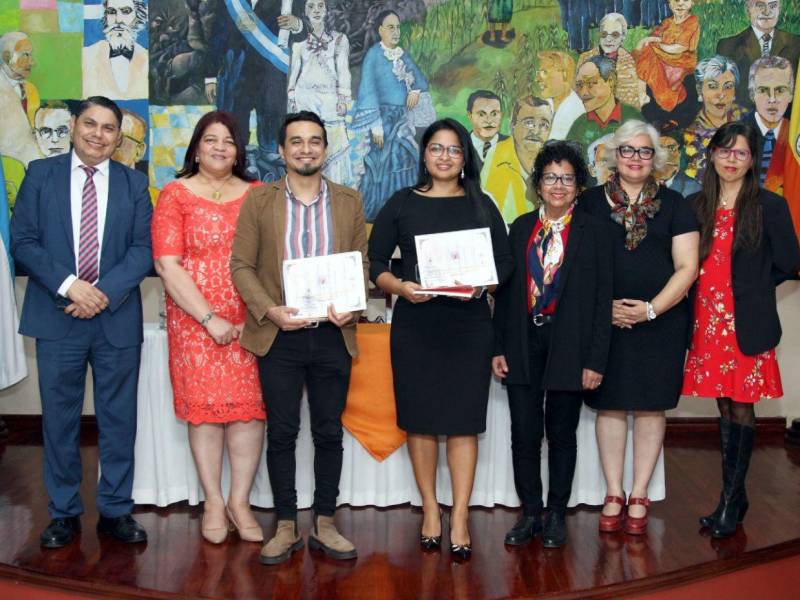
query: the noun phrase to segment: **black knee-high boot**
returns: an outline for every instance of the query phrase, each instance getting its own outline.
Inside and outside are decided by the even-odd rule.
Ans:
[[[745,480],[751,457],[755,438],[755,428],[730,422],[730,434],[725,455],[725,469],[727,477],[724,476],[722,506],[719,515],[712,525],[712,537],[717,538],[729,537],[734,534],[738,523],[742,521],[747,510],[748,506],[745,490]]]
[[[719,423],[721,458],[723,481],[723,490],[725,486],[726,476],[726,451],[730,434],[730,420],[720,416]],[[724,492],[721,491],[718,504],[712,513],[708,515],[699,517],[699,522],[702,527],[711,527],[714,521],[718,518],[723,506],[724,496]]]

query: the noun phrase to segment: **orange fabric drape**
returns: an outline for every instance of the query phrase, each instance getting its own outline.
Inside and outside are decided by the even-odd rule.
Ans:
[[[342,424],[376,460],[383,461],[406,442],[406,433],[397,427],[389,342],[390,324],[358,324],[356,339],[359,349],[359,356],[353,362],[347,404],[342,417]]]

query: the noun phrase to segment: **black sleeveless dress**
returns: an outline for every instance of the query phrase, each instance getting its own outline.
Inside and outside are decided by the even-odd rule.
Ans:
[[[493,347],[493,327],[486,297],[466,301],[438,297],[424,303],[414,304],[400,297],[393,311],[390,343],[398,426],[407,432],[436,435],[471,435],[485,431]],[[417,281],[415,235],[480,228],[471,200],[466,197],[426,197],[407,188],[392,195],[374,222],[369,243],[370,273],[374,282],[381,273],[389,270],[389,260],[396,247],[400,248],[402,259],[402,280]],[[513,269],[513,260],[509,248],[505,223],[493,202],[484,196],[490,229],[498,278],[501,283],[509,278]]]

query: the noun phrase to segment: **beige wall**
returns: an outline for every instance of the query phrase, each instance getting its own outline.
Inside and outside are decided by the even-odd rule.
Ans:
[[[783,416],[791,419],[800,417],[800,282],[788,282],[779,287],[778,306],[784,333],[777,353],[782,375],[785,395],[781,399],[763,401],[758,405],[757,416]],[[25,345],[30,375],[18,384],[0,392],[0,414],[39,414],[41,410],[36,379],[35,353],[33,340],[26,338]],[[706,399],[683,397],[675,410],[670,412],[669,416],[687,417],[716,415],[715,402]],[[145,321],[157,322],[162,288],[159,279],[151,278],[143,283],[144,309]],[[89,383],[84,410],[86,414],[93,414],[91,387]],[[20,306],[26,282],[26,278],[17,278],[17,295]]]

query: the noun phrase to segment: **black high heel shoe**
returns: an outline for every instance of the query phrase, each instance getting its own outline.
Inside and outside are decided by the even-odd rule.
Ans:
[[[442,537],[441,533],[437,536],[427,536],[421,533],[420,534],[420,544],[423,549],[427,551],[438,550],[441,546],[441,541]],[[443,514],[440,509],[440,531],[443,530]]]
[[[464,544],[451,543],[450,548],[451,554],[455,557],[464,560],[470,558],[472,551],[471,541]],[[451,542],[452,540],[452,522],[451,524],[450,530],[451,534]]]

